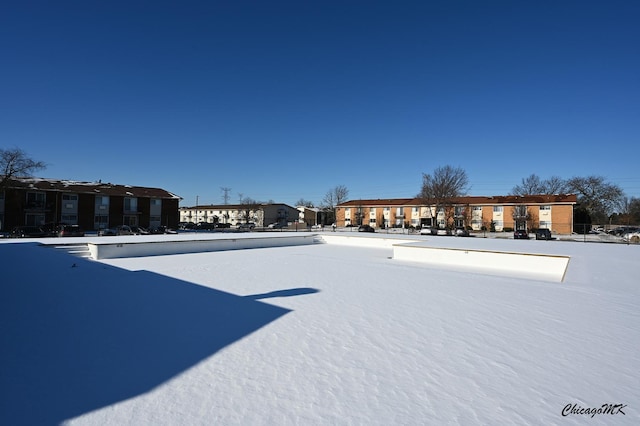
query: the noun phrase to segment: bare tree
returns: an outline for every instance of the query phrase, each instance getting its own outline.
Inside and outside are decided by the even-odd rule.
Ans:
[[[427,206],[435,206],[436,215],[442,210],[445,215],[445,226],[450,227],[453,222],[454,211],[453,206],[454,199],[463,195],[468,189],[468,178],[465,170],[461,168],[457,168],[447,165],[434,170],[433,175],[423,174],[423,178],[422,189],[418,196],[422,198]]]
[[[243,220],[244,218],[245,223],[249,223],[251,217],[251,213],[254,212],[254,220],[258,219],[259,220],[258,213],[261,207],[261,203],[249,197],[245,197],[240,199],[240,203],[242,207],[241,209]]]
[[[515,222],[515,229],[525,229],[529,230],[537,228],[536,218],[527,205],[521,204],[513,206],[512,211],[512,216]]]
[[[557,176],[553,176],[549,179],[541,180],[536,174],[531,174],[528,178],[523,178],[520,185],[516,185],[512,190],[511,194],[523,196],[527,195],[552,194],[558,194],[566,192],[567,184],[565,180]]]
[[[636,224],[640,224],[640,198],[631,197],[630,201],[629,202],[629,213],[632,221]]]
[[[543,182],[543,190],[542,194],[560,194],[567,193],[567,181],[558,176],[552,176],[551,178],[547,179]]]
[[[300,198],[296,203],[295,205],[298,207],[302,206],[306,207],[311,208],[315,207],[314,203],[308,200],[303,199],[305,198]]]
[[[624,197],[623,190],[615,184],[606,182],[605,178],[600,176],[589,176],[587,177],[573,177],[567,181],[567,189],[572,192],[578,195],[578,202],[589,214],[594,219],[602,223],[613,213],[615,209],[620,207]]]
[[[526,195],[541,194],[543,189],[543,185],[541,180],[536,174],[531,174],[528,178],[523,178],[520,185],[516,185],[512,190],[512,195],[518,195],[522,196]]]
[[[342,185],[338,185],[327,192],[323,200],[323,205],[328,208],[332,209],[336,206],[347,200],[348,195],[349,191],[346,186]]]
[[[335,210],[336,206],[346,201],[348,196],[349,191],[346,186],[342,185],[338,185],[327,192],[322,202],[324,211],[332,215],[330,222],[335,222],[336,218]]]
[[[16,177],[27,177],[31,176],[33,172],[46,168],[46,164],[40,161],[36,161],[28,157],[24,151],[18,148],[12,149],[0,149],[0,190],[6,186],[10,180]]]
[[[640,199],[633,197],[622,197],[622,198],[617,209],[617,213],[612,214],[610,218],[610,223],[626,225],[636,225],[640,224]]]

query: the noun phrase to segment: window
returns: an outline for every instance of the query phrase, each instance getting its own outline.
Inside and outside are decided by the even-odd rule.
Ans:
[[[125,197],[124,200],[124,211],[129,212],[136,212],[137,210],[137,198]]]
[[[550,221],[540,221],[539,224],[539,228],[546,229],[551,229],[551,227],[552,225]]]
[[[124,225],[133,226],[138,226],[138,220],[137,216],[133,215],[123,215],[123,223]]]
[[[540,210],[546,210],[550,211],[551,210],[551,206],[549,205],[542,205],[544,206],[540,206]]]
[[[105,229],[109,227],[109,203],[110,201],[109,196],[95,196],[95,205],[94,228],[95,230]]]
[[[78,224],[78,219],[77,215],[69,214],[65,215],[64,213],[62,216],[61,214],[61,223],[64,224],[70,225],[74,225]]]
[[[419,213],[419,207],[412,207],[412,212],[415,213]]]
[[[96,214],[94,218],[94,229],[101,230],[99,229],[104,229],[108,228],[108,215],[100,215]]]
[[[156,216],[160,216],[162,212],[162,200],[160,199],[151,199],[150,202],[149,216],[151,217]],[[159,224],[157,225],[151,225],[154,226],[159,226]]]
[[[61,215],[70,215],[77,214],[78,206],[78,194],[62,194],[62,198]],[[76,223],[69,223],[62,221],[63,223],[70,224],[74,224]]]
[[[96,196],[95,199],[95,206],[96,214],[101,213],[108,213],[109,207],[109,197],[107,196]]]
[[[473,206],[473,211],[479,211],[481,212],[483,208],[481,207],[483,206]]]
[[[499,213],[503,212],[503,206],[493,206],[493,212],[495,213]]]
[[[45,215],[43,214],[37,213],[35,214],[26,214],[25,220],[25,224],[28,226],[40,226],[45,224]]]
[[[27,192],[27,208],[32,209],[40,209],[45,207],[45,193],[41,192]],[[26,224],[29,225],[40,225],[38,224]]]
[[[161,217],[159,216],[150,216],[150,220],[149,224],[151,228],[158,227],[161,225]]]

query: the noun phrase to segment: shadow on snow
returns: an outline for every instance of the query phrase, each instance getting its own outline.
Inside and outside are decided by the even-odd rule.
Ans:
[[[260,302],[259,298],[313,293],[313,289],[282,290],[272,294],[242,297],[145,271],[132,272],[95,262],[72,257],[65,253],[27,243],[0,245],[0,265],[3,270],[0,291],[0,424],[55,424],[147,392],[232,343],[286,314],[289,310]]]
[[[243,296],[247,298],[256,300],[270,298],[288,297],[309,294],[317,293],[319,290],[311,288],[295,288],[297,289],[279,290],[261,294]]]

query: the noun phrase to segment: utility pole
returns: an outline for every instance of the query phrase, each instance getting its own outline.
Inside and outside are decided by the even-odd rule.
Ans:
[[[231,190],[231,188],[225,187],[220,187],[221,191],[225,194],[223,196],[224,204],[227,205],[229,204],[229,200],[230,196],[229,194]]]

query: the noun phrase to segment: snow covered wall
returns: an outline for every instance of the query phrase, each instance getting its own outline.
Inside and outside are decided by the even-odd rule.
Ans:
[[[313,244],[315,235],[307,234],[300,235],[290,234],[285,236],[271,236],[267,238],[252,238],[242,237],[186,240],[182,239],[173,239],[162,241],[122,241],[94,242],[88,243],[91,257],[95,260],[134,257],[181,254],[259,248],[292,246]]]
[[[559,282],[563,281],[569,262],[570,256],[501,251],[481,250],[462,248],[429,247],[423,243],[410,243],[408,244],[398,244],[393,246],[393,259],[400,260],[425,263],[431,266],[447,269],[462,269],[496,275],[505,275],[509,276]]]

